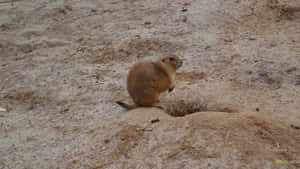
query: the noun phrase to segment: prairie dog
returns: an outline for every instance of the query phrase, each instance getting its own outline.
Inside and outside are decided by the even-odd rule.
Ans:
[[[124,108],[130,110],[139,107],[157,107],[162,108],[158,106],[153,106],[158,99],[160,93],[167,91],[171,92],[175,86],[174,82],[175,78],[176,70],[182,66],[183,62],[178,56],[166,56],[159,59],[155,62],[147,61],[137,63],[133,65],[129,72],[127,79],[127,89],[129,94],[132,98],[135,104],[129,105],[120,101],[115,102]]]

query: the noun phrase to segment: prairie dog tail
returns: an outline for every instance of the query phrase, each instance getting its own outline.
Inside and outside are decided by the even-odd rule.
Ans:
[[[128,110],[131,110],[137,107],[136,105],[130,105],[120,101],[115,102],[122,107]]]

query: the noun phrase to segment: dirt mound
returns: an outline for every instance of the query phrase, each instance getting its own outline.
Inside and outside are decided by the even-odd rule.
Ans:
[[[221,166],[224,168],[249,168],[279,168],[284,166],[290,168],[295,168],[299,167],[299,144],[300,139],[299,132],[282,122],[273,118],[260,113],[235,113],[213,112],[204,112],[196,113],[183,117],[175,118],[167,115],[157,109],[139,109],[123,114],[121,118],[120,123],[110,126],[114,131],[107,136],[93,140],[98,143],[93,151],[88,152],[81,156],[72,156],[78,160],[69,163],[67,168],[72,168],[85,163],[79,159],[87,158],[92,159],[89,164],[89,168],[179,168],[213,168]]]

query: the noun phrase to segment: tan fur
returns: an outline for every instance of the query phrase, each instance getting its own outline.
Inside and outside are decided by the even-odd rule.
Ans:
[[[182,65],[182,61],[179,57],[175,56],[166,56],[159,59],[155,62],[145,61],[134,64],[129,72],[127,79],[127,89],[135,104],[133,105],[129,105],[120,101],[116,102],[121,106],[127,109],[133,109],[137,107],[150,107],[154,105],[158,99],[160,93],[170,90],[171,91],[175,86],[174,82],[176,70]]]

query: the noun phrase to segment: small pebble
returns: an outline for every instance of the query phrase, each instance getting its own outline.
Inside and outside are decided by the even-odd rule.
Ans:
[[[186,10],[188,9],[183,7],[181,11],[184,12],[188,11]]]
[[[144,22],[145,25],[150,25],[152,23],[149,21]]]
[[[72,11],[73,10],[71,6],[67,5],[64,6],[67,10]]]
[[[299,130],[300,128],[299,126],[296,126],[292,124],[291,127],[295,129]]]
[[[161,121],[157,118],[152,120],[151,119],[151,123],[155,123]]]
[[[1,107],[0,108],[0,112],[6,112],[6,109],[5,109]]]
[[[224,42],[232,42],[234,40],[227,38],[229,39],[224,39]]]
[[[81,37],[78,39],[77,38],[77,42],[80,42],[85,38]]]
[[[256,37],[252,35],[247,38],[250,40],[256,40]]]
[[[67,11],[64,9],[61,9],[58,11],[64,14],[67,14]]]
[[[85,52],[85,48],[83,47],[79,47],[78,49],[77,47],[77,52]]]
[[[259,129],[256,133],[256,134],[261,135],[263,135],[263,132],[260,130]]]
[[[208,45],[204,48],[206,49],[210,49],[211,47],[212,46]]]
[[[182,5],[186,6],[191,5],[191,3],[187,2],[186,2]]]
[[[290,73],[297,70],[297,67],[292,67],[288,69],[285,71],[288,73]]]
[[[187,22],[187,17],[186,16],[182,16],[182,22]]]

